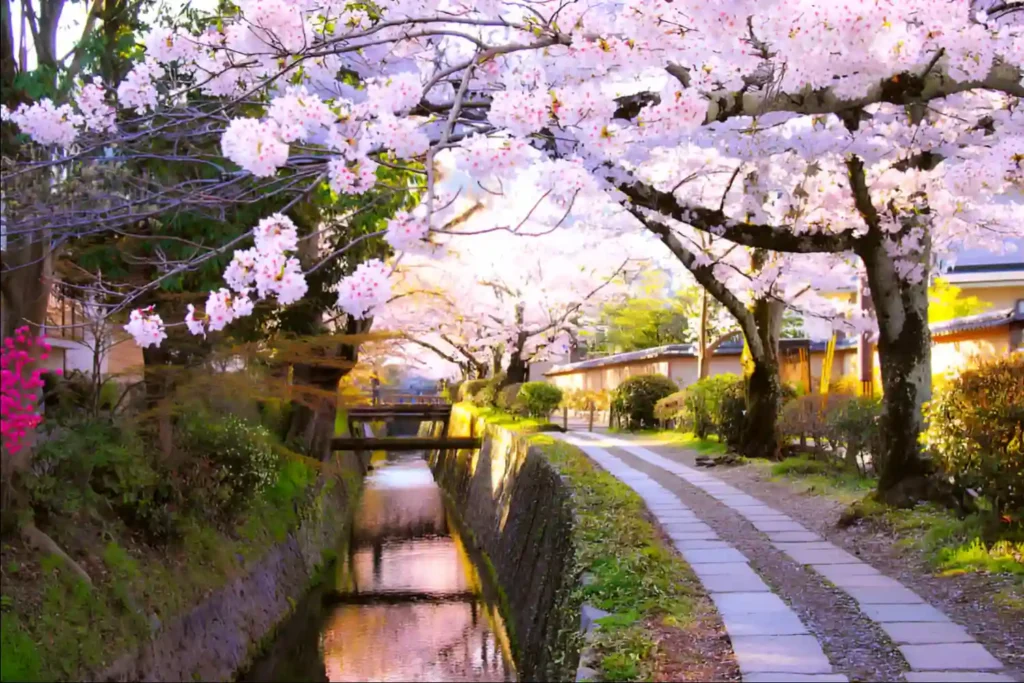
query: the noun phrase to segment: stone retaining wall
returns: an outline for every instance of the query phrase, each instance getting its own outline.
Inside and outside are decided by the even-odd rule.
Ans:
[[[119,659],[97,679],[107,681],[175,681],[190,680],[221,681],[232,680],[237,672],[249,665],[261,647],[293,610],[295,602],[304,596],[324,562],[325,552],[332,550],[350,522],[356,490],[347,490],[341,478],[331,482],[322,481],[309,518],[251,567],[246,575],[235,579],[210,595],[191,610],[161,627],[150,641],[136,651]]]
[[[473,417],[462,406],[455,406],[449,428],[449,436],[468,436],[470,420],[477,419],[474,432],[483,435],[482,449],[438,451],[431,454],[431,465],[440,486],[453,500],[480,548],[488,555],[504,594],[506,619],[521,680],[575,680],[581,642],[580,625],[580,606],[575,589],[580,578],[572,539],[574,526],[570,488],[546,458],[523,437]]]

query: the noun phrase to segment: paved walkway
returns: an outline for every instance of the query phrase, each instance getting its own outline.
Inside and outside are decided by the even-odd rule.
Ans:
[[[847,675],[838,672],[800,616],[767,585],[745,554],[724,539],[674,493],[629,461],[635,458],[701,492],[737,514],[794,563],[812,570],[852,598],[861,617],[877,625],[898,648],[907,666],[902,666],[904,679],[911,683],[931,681],[1012,681],[999,662],[959,626],[906,587],[814,533],[786,515],[705,472],[684,465],[626,439],[604,433],[570,432],[562,437],[638,493],[705,586],[718,609],[729,634],[744,681],[847,681]]]

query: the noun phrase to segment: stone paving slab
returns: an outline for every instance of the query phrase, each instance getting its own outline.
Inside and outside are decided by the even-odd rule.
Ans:
[[[793,531],[791,532],[807,531],[807,529],[797,522],[791,521],[777,521],[769,520],[767,521],[752,521],[753,526],[760,531],[765,532],[772,532]]]
[[[901,585],[894,587],[847,587],[843,589],[861,605],[869,604],[917,604],[924,603],[923,599],[912,591]]]
[[[691,563],[691,567],[700,579],[709,576],[728,575],[735,576],[751,574],[758,576],[745,560],[741,562],[717,562]]]
[[[848,564],[857,563],[861,561],[855,556],[837,547],[830,549],[796,549],[785,551],[791,558],[800,563],[809,565]]]
[[[867,587],[888,588],[898,588],[903,586],[899,582],[879,573],[880,574],[855,574],[851,575],[837,574],[834,579],[829,579],[833,584],[847,592],[853,588]],[[828,565],[828,567],[843,567],[849,565]]]
[[[948,618],[940,611],[928,604],[918,604],[906,605],[902,604],[888,605],[877,605],[865,604],[860,607],[868,618],[880,623],[891,622],[949,622]]]
[[[740,636],[732,639],[737,661],[744,676],[750,673],[831,673],[832,667],[815,638],[809,635],[793,635],[789,636]]]
[[[838,585],[838,581],[844,580],[849,577],[874,576],[883,576],[879,571],[867,563],[859,562],[853,564],[829,565],[823,565],[815,567],[815,571],[834,583]]]
[[[670,533],[669,536],[674,542],[694,540],[717,540],[719,537],[714,531],[709,529],[708,531],[698,532]]]
[[[669,535],[680,533],[711,532],[712,528],[704,522],[671,522],[662,525]]]
[[[732,547],[728,549],[696,550],[683,551],[682,554],[689,564],[699,563],[746,562],[747,558],[740,552]]]
[[[810,632],[793,611],[788,612],[762,613],[727,615],[721,615],[727,632],[732,639],[748,636],[772,636],[805,635]]]
[[[711,597],[720,613],[724,616],[757,613],[769,613],[792,612],[788,605],[774,593],[756,592],[735,592],[733,593],[713,593]]]
[[[1013,683],[1014,679],[1005,675],[989,672],[959,671],[952,672],[946,671],[918,671],[904,673],[905,680],[910,683]]]
[[[880,624],[883,629],[895,643],[909,645],[946,643],[973,642],[973,638],[960,626],[951,622],[892,622]]]
[[[1002,668],[1002,664],[984,649],[980,643],[954,643],[915,645],[904,645],[899,648],[911,669],[944,671],[959,670],[968,670],[972,671]]]
[[[767,533],[769,540],[775,543],[806,542],[815,542],[824,540],[818,535],[809,531],[785,531],[781,532],[771,532]]]
[[[695,539],[693,540],[687,540],[675,541],[674,544],[679,551],[688,550],[714,549],[731,548],[730,544],[724,541],[716,539]]]
[[[786,552],[792,550],[829,550],[837,548],[830,542],[819,539],[815,541],[783,542],[774,542],[772,545],[779,550]],[[783,532],[786,533],[804,533],[802,532]]]
[[[848,679],[845,675],[839,674],[805,674],[763,673],[754,673],[743,677],[744,683],[848,683]]]
[[[770,589],[758,575],[754,574],[753,576],[743,575],[718,575],[706,576],[700,579],[706,590],[711,593],[750,592],[770,591]]]

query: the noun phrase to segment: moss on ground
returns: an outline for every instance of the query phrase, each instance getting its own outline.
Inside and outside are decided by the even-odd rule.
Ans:
[[[96,549],[83,558],[76,558],[88,571],[94,585],[90,586],[65,566],[60,558],[34,551],[14,537],[2,545],[2,596],[0,600],[0,681],[73,680],[93,675],[145,640],[156,626],[184,612],[208,593],[220,587],[285,538],[317,503],[312,493],[319,472],[303,461],[282,460],[275,485],[262,494],[236,524],[221,528],[192,518],[184,522],[180,541],[154,547],[137,538],[119,520],[85,518],[51,519],[45,531],[63,546],[90,544]]]
[[[576,518],[574,537],[577,566],[590,574],[591,580],[577,588],[579,598],[612,614],[599,621],[600,628],[593,643],[604,680],[649,680],[654,676],[658,662],[657,638],[646,624],[658,621],[683,630],[695,620],[696,603],[704,594],[696,578],[681,558],[663,543],[656,528],[648,518],[642,499],[628,486],[598,467],[577,448],[543,433],[531,433],[543,428],[543,421],[515,419],[494,409],[473,408],[473,412],[494,424],[525,433],[558,470],[571,487]]]
[[[848,468],[831,461],[817,460],[804,455],[787,458],[779,462],[772,462],[761,460],[747,460],[746,463],[758,468],[770,479],[776,481],[785,481],[800,493],[826,495],[846,504],[852,504],[862,499],[875,489],[877,482],[874,478],[864,476],[854,469]]]
[[[714,434],[706,438],[699,438],[692,432],[684,432],[677,430],[666,429],[629,431],[616,428],[611,428],[609,432],[652,437],[667,444],[692,449],[702,455],[724,455],[728,450],[727,445]]]

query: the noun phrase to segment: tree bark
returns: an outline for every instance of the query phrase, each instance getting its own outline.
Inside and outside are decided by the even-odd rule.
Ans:
[[[772,459],[777,459],[779,452],[778,418],[782,395],[779,371],[779,345],[784,307],[782,303],[774,300],[757,299],[752,312],[759,344],[748,344],[753,362],[753,370],[745,379],[745,393],[747,413],[740,445],[738,449],[744,456]]]
[[[701,295],[699,324],[697,348],[698,380],[706,378],[709,372],[710,360],[707,347],[709,303],[708,298],[709,294],[706,288],[701,288]]]
[[[928,312],[927,281],[923,277],[917,282],[911,282],[898,276],[893,259],[879,238],[857,250],[865,264],[879,326],[878,350],[883,391],[881,424],[882,452],[875,455],[875,468],[879,475],[878,491],[884,501],[896,505],[906,505],[927,496],[928,463],[921,453],[918,440],[923,427],[922,406],[931,396],[931,339],[927,319]]]
[[[329,460],[332,454],[331,442],[335,435],[335,425],[338,407],[337,402],[338,382],[349,373],[349,369],[316,364],[314,358],[308,363],[294,365],[293,380],[295,397],[292,402],[292,408],[287,440],[299,444],[308,456],[323,461]],[[335,358],[355,362],[358,357],[358,346],[341,343],[325,352]],[[373,320],[349,320],[346,324],[344,335],[355,335],[368,333]]]
[[[509,364],[502,386],[507,386],[512,384],[528,382],[529,368],[528,362],[522,358],[522,352],[528,337],[526,331],[520,331],[511,350]]]

